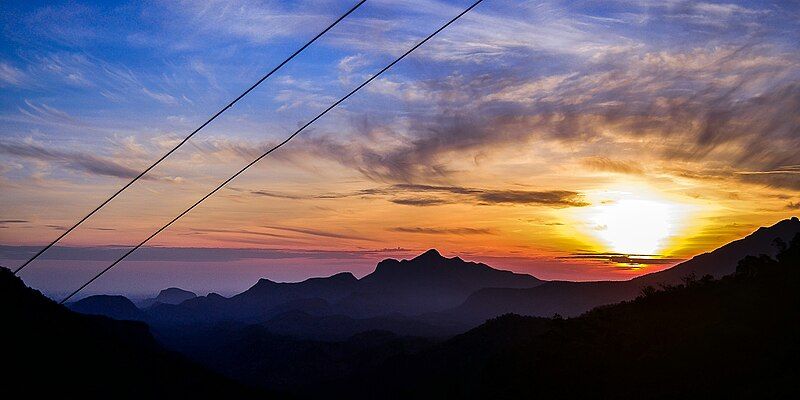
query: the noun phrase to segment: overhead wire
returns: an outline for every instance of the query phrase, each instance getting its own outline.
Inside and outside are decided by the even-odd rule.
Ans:
[[[366,2],[368,0],[361,0],[327,27],[319,33],[253,84],[228,104],[214,114],[206,121],[148,167],[119,189],[89,213],[63,232],[57,238],[41,249],[30,258],[12,272],[16,275],[26,267],[78,227],[149,172],[186,143],[196,134],[229,109],[263,82],[279,70],[344,19]]]
[[[354,94],[374,80],[421,46],[480,4],[483,0],[477,0],[446,23],[376,73],[314,117],[281,142],[274,146],[239,170],[174,218],[154,232],[134,247],[130,249],[111,264],[102,270],[62,300],[59,304],[63,304],[97,279],[106,273],[130,255],[192,210],[258,162],[290,141],[304,130]]]

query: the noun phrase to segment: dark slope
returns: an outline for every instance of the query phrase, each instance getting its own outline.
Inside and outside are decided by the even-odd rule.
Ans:
[[[773,244],[776,238],[788,243],[800,230],[800,219],[793,217],[767,227],[762,227],[744,238],[728,243],[713,251],[696,256],[691,259],[666,270],[638,277],[632,280],[641,285],[653,285],[661,282],[672,283],[679,283],[683,277],[693,274],[698,277],[709,275],[717,278],[734,273],[738,261],[747,255],[753,255],[764,254],[773,256],[777,253],[777,249]]]
[[[501,288],[480,290],[473,294],[461,305],[451,310],[426,316],[424,320],[436,320],[469,326],[475,326],[490,318],[509,313],[532,316],[551,316],[558,314],[565,316],[577,316],[597,306],[614,303],[636,297],[644,286],[631,281],[621,282],[577,282],[553,281],[532,289],[509,289]]]
[[[144,316],[143,312],[135,306],[133,302],[123,296],[115,295],[96,295],[87,297],[73,303],[68,304],[68,308],[79,313],[93,315],[103,315],[120,320],[142,320]]]
[[[150,335],[147,326],[139,322],[117,321],[104,317],[77,314],[53,302],[34,290],[28,288],[6,268],[0,270],[0,318],[3,324],[0,334],[2,345],[3,392],[26,394],[26,397],[101,398],[126,397],[159,398],[217,397],[222,398],[254,398],[257,394],[161,348]]]
[[[597,306],[631,299],[638,295],[643,287],[650,285],[680,283],[682,278],[693,274],[697,277],[708,275],[719,277],[732,273],[735,269],[737,261],[749,254],[763,254],[774,255],[778,249],[771,244],[778,238],[788,242],[795,234],[800,233],[800,221],[796,218],[784,220],[770,227],[761,228],[744,238],[725,245],[711,252],[700,255],[667,270],[642,276],[628,281],[574,282],[552,281],[530,289],[483,289],[473,294],[461,305],[450,311],[429,316],[429,319],[441,320],[475,325],[487,319],[507,313],[536,316],[551,316],[556,313],[566,316],[576,316]]]
[[[390,332],[400,335],[427,337],[447,337],[465,331],[460,325],[451,327],[426,323],[418,320],[400,315],[391,315],[376,317],[358,318],[342,315],[313,315],[303,311],[293,310],[278,315],[263,323],[263,326],[273,333],[299,338],[334,341],[343,340],[362,332],[378,330]]]
[[[363,376],[393,357],[415,353],[434,344],[428,339],[401,336],[382,331],[363,332],[344,340],[333,342],[297,339],[272,333],[263,326],[234,323],[219,323],[206,326],[197,326],[190,330],[165,334],[161,339],[169,346],[198,362],[239,381],[280,393],[286,393],[294,397],[327,398],[325,389],[350,377]]]
[[[747,258],[737,274],[718,281],[703,280],[648,293],[633,301],[600,308],[574,319],[550,319],[510,315],[501,317],[417,355],[395,359],[367,376],[357,378],[366,389],[354,396],[348,382],[326,392],[332,397],[387,398],[755,398],[796,398],[799,394],[800,360],[800,239],[799,235],[792,249],[779,257],[780,263],[766,258]]]

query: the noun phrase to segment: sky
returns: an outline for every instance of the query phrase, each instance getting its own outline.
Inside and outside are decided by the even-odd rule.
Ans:
[[[659,270],[800,212],[800,4],[792,1],[487,1],[215,195],[87,289],[87,293],[150,294],[168,286],[229,294],[246,289],[260,277],[287,282],[349,270],[363,277],[384,257],[407,258],[429,249],[548,279],[619,280]],[[13,268],[88,212],[355,3],[355,1],[284,1],[4,2],[0,7],[0,265]],[[370,0],[58,245],[21,274],[27,283],[52,295],[69,292],[271,146],[275,144],[472,3],[466,1]]]

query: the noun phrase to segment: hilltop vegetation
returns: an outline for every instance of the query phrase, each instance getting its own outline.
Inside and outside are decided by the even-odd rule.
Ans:
[[[533,396],[544,398],[672,398],[699,397],[790,398],[798,394],[800,337],[800,234],[787,245],[778,240],[779,253],[775,259],[765,255],[746,257],[740,261],[735,274],[719,279],[686,277],[683,284],[644,288],[636,300],[598,308],[576,318],[541,318],[507,315],[492,320],[469,332],[415,356],[396,358],[364,382],[380,382],[361,393],[361,397],[515,398]]]

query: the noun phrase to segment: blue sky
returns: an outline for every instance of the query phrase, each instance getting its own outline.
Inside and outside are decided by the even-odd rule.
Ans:
[[[314,274],[367,267],[382,257],[372,250],[401,247],[411,253],[435,246],[453,254],[469,254],[547,278],[612,279],[628,277],[632,271],[612,265],[577,265],[558,257],[584,250],[609,251],[597,226],[580,213],[623,196],[653,199],[693,212],[690,222],[677,222],[659,241],[663,256],[687,258],[800,209],[800,137],[798,133],[800,9],[797,2],[674,1],[488,1],[318,123],[273,158],[265,161],[154,244],[179,247],[247,247],[341,253],[337,261],[316,261]],[[287,1],[6,2],[1,6],[0,77],[0,245],[39,246],[76,220],[356,2],[311,0]],[[69,246],[132,245],[256,155],[288,134],[468,5],[465,1],[371,0],[198,136],[142,182],[62,244]],[[299,279],[310,273],[290,268],[288,258],[278,268],[264,260],[272,277]],[[250,266],[231,289],[266,273]],[[36,284],[58,291],[58,280],[37,274]],[[192,282],[191,273],[183,273],[172,283]],[[119,287],[122,276],[107,282],[105,289]],[[20,262],[6,253],[4,264]],[[47,272],[67,273],[51,265]]]

